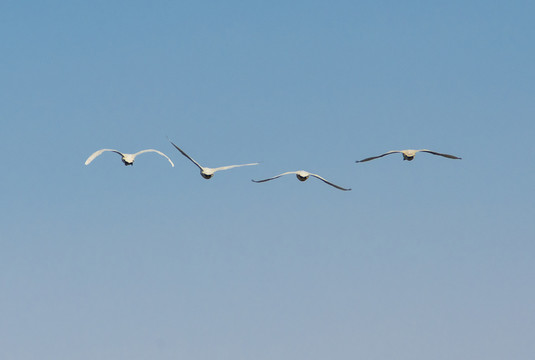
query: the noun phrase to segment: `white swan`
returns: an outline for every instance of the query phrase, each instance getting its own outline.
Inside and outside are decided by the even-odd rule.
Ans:
[[[91,155],[88,158],[85,162],[85,166],[86,165],[90,164],[93,160],[104,152],[111,151],[121,155],[123,163],[127,166],[129,165],[133,165],[136,156],[143,153],[150,152],[154,152],[166,158],[171,164],[174,168],[174,165],[170,158],[161,152],[157,150],[152,149],[148,149],[140,151],[134,154],[130,154],[122,153],[116,150],[110,149],[102,149],[95,152]]]
[[[367,158],[361,160],[357,160],[356,163],[364,162],[376,159],[388,155],[395,153],[399,153],[403,154],[403,160],[412,161],[414,158],[417,152],[423,152],[432,153],[430,154],[441,156],[452,159],[460,159],[462,158],[458,157],[452,155],[441,153],[436,152],[425,149],[422,149],[418,150],[397,150],[389,151],[381,155]]]
[[[332,183],[328,181],[322,177],[316,174],[313,174],[303,170],[298,170],[300,171],[295,171],[287,172],[277,175],[273,177],[261,180],[251,180],[256,183],[260,183],[276,179],[282,176],[289,174],[295,174],[298,180],[302,181],[306,181],[310,176],[312,176],[319,179],[324,182],[338,189],[345,191],[350,191],[351,189],[341,187]]]
[[[252,163],[236,165],[232,165],[215,168],[204,167],[202,166],[193,159],[175,144],[170,140],[168,141],[187,158],[192,162],[200,169],[200,173],[203,178],[208,179],[212,178],[215,172],[223,170],[226,170],[238,167],[256,165],[258,165],[258,163]]]

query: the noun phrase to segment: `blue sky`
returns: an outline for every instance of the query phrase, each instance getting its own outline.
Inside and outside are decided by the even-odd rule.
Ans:
[[[224,1],[114,1],[4,1],[0,6],[0,148],[3,155],[0,221],[0,357],[4,359],[437,359],[530,359],[535,351],[534,183],[535,47],[534,5],[528,1],[450,1],[446,2],[342,1]],[[202,179],[197,168],[168,144],[167,136],[202,164],[210,167],[259,161],[261,165],[217,173],[211,181]],[[410,163],[397,154],[359,165],[354,161],[394,149],[425,148],[461,156],[461,162],[421,153]],[[87,167],[84,159],[102,147],[133,153],[149,147],[165,152],[176,166],[155,154],[143,154],[127,168],[114,153],[103,154]],[[294,176],[256,185],[250,181],[302,168],[353,190],[343,193],[313,178],[301,184]]]

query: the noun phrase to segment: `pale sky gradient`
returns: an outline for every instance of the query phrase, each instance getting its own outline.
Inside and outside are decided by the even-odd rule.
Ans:
[[[535,5],[530,1],[452,1],[2,1],[0,7],[0,148],[2,155],[0,223],[0,358],[12,360],[143,359],[235,360],[416,359],[531,359],[535,353],[535,145]],[[410,163],[397,154],[359,165],[354,161],[392,149],[426,148],[463,157],[461,161],[421,153]],[[149,147],[165,152],[176,165],[155,154],[140,155],[133,166],[125,167],[115,153],[104,154],[85,167],[86,157],[102,147],[133,153]],[[168,143],[167,136],[202,164],[211,167],[261,161],[260,165],[216,173],[212,180],[202,179],[197,168]],[[258,185],[250,181],[302,168],[352,190],[344,193],[313,178],[301,184],[293,175]]]

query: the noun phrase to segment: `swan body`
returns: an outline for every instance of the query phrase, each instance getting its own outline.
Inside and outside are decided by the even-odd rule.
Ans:
[[[150,149],[143,150],[133,154],[129,154],[120,152],[116,150],[110,149],[102,149],[95,152],[89,156],[85,162],[85,165],[89,165],[93,160],[104,152],[113,152],[119,154],[125,166],[133,165],[135,158],[139,155],[143,153],[150,152],[154,152],[164,157],[171,163],[172,167],[174,167],[174,165],[170,158],[166,155],[158,150]]]
[[[259,164],[257,163],[253,163],[234,165],[224,166],[215,168],[203,167],[180,148],[175,144],[173,142],[169,140],[170,143],[183,155],[187,158],[199,168],[201,176],[205,179],[209,179],[213,177],[214,173],[218,171],[226,170],[238,167],[257,165]]]
[[[393,150],[377,156],[371,157],[356,161],[357,163],[364,162],[372,160],[396,153],[401,153],[403,156],[403,160],[412,161],[418,152],[426,152],[435,155],[441,156],[452,159],[462,159],[456,156],[442,153],[435,152],[427,149],[414,150],[408,149],[410,150]]]
[[[260,183],[276,179],[282,176],[290,174],[295,174],[298,180],[303,182],[305,181],[311,176],[319,179],[327,184],[332,186],[340,190],[346,191],[350,191],[352,189],[348,188],[344,188],[334,184],[328,181],[322,177],[316,174],[310,173],[306,171],[302,170],[298,170],[300,171],[292,171],[283,173],[270,178],[265,179],[261,180],[251,180],[256,183]]]

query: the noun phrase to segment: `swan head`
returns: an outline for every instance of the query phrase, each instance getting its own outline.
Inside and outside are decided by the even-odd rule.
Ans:
[[[135,157],[130,154],[124,154],[122,158],[122,160],[125,166],[133,165]]]
[[[304,171],[300,171],[296,173],[296,176],[299,181],[305,181],[309,178],[310,174]]]
[[[408,161],[412,161],[414,158],[416,154],[416,151],[414,150],[406,150],[402,152],[403,156],[403,159]]]
[[[205,179],[209,179],[212,178],[214,173],[213,169],[209,168],[202,168],[200,174],[201,172],[201,176]]]

